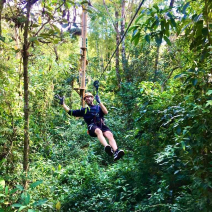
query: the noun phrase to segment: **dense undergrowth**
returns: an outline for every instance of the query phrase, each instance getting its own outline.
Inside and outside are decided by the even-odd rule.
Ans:
[[[141,82],[139,86],[140,92],[136,97],[124,100],[133,102],[130,118],[124,108],[120,109],[116,102],[110,102],[102,96],[110,112],[107,118],[107,124],[113,130],[119,146],[125,150],[125,156],[122,160],[115,162],[105,154],[97,139],[88,137],[86,128],[81,119],[77,120],[67,116],[57,104],[51,108],[52,113],[48,118],[48,123],[54,123],[54,128],[49,128],[46,132],[50,139],[42,143],[43,137],[39,141],[40,145],[34,144],[31,149],[31,161],[28,177],[30,181],[28,190],[22,193],[21,181],[21,167],[16,167],[16,175],[4,175],[8,191],[3,191],[1,198],[27,205],[26,208],[33,208],[40,211],[53,211],[61,206],[61,211],[165,211],[210,211],[211,205],[211,156],[210,152],[212,132],[211,109],[206,103],[211,97],[211,91],[202,94],[201,101],[194,101],[195,89],[187,93],[183,93],[182,87],[174,88],[161,94],[159,85],[148,82]],[[120,99],[124,95],[130,95],[135,91],[131,85],[126,92],[119,91]],[[12,211],[10,207],[4,207],[4,211]],[[128,124],[129,120],[134,121]]]

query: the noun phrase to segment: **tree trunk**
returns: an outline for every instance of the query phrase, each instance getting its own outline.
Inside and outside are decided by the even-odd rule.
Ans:
[[[206,24],[208,29],[208,36],[209,46],[211,46],[212,44],[211,33],[209,33],[210,31],[210,26],[212,18],[210,16],[209,18],[210,10],[211,10],[210,7],[211,7],[209,2],[211,1],[209,0],[205,0],[205,6],[203,12],[204,10]]]
[[[176,67],[174,67],[171,71],[168,76],[164,81],[161,86],[161,92],[163,92],[166,88],[166,84],[167,82],[171,77],[174,71],[179,68],[183,68],[179,66]]]
[[[58,64],[59,56],[58,54],[56,45],[54,45],[54,52],[56,57],[55,60],[55,61],[58,65],[59,63]]]
[[[22,68],[22,59],[20,50],[17,54],[16,52],[16,57],[17,61],[19,61],[18,71],[19,77],[19,81],[18,90],[19,96],[22,96],[22,92],[21,83],[23,77]],[[19,29],[18,27],[15,27],[15,37],[16,47],[19,48],[20,48],[20,44]]]
[[[129,80],[130,82],[130,77],[128,71],[129,73],[128,66],[128,62],[126,56],[125,41],[125,37],[122,42],[122,50],[121,48],[122,56],[122,66],[128,82]],[[122,5],[121,20],[121,38],[124,34],[125,30],[125,6],[126,0],[122,0]]]
[[[4,3],[7,1],[5,0],[0,0],[0,39],[2,35],[1,21],[2,19],[2,14]]]
[[[119,67],[119,47],[116,52],[116,63],[115,68],[116,66],[116,74],[118,83],[118,87],[120,90],[121,79]],[[116,44],[118,47],[120,39],[118,27],[118,20],[119,16],[118,11],[115,11],[115,16],[116,20],[115,24],[116,36]]]
[[[23,61],[24,81],[24,150],[23,165],[23,169],[26,175],[29,168],[29,92],[28,88],[29,86],[28,67],[29,54],[28,50],[29,46],[28,40],[29,24],[29,20],[31,5],[31,0],[29,0],[26,7],[27,9],[27,13],[26,20],[24,28],[24,41],[22,53]],[[27,182],[26,179],[24,182],[24,186],[27,187]]]
[[[116,32],[116,46],[120,45],[119,44],[120,38],[119,28],[118,30],[119,23],[118,25],[119,14],[117,10],[115,10],[115,21],[112,20],[114,19],[112,19],[108,9],[105,3],[105,0],[103,0],[103,3],[109,16],[109,17],[111,20],[113,24],[114,28]],[[116,74],[118,86],[118,89],[120,89],[121,83],[121,79],[119,67],[119,47],[116,52],[116,66],[115,64],[116,70]]]
[[[73,92],[72,92],[74,89],[74,79],[72,79],[71,82],[71,89],[72,87],[70,94],[70,105],[69,103],[70,109],[72,109],[73,102],[72,97]]]
[[[173,8],[173,7],[175,0],[171,0],[169,7],[169,8]]]
[[[157,78],[158,67],[159,55],[160,45],[157,45],[156,57],[155,61],[154,70],[155,70],[153,82],[156,82]]]

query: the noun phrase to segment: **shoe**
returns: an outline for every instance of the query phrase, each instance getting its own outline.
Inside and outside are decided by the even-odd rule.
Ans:
[[[117,149],[114,153],[114,161],[118,160],[124,156],[124,151],[123,150],[119,150]]]
[[[106,145],[104,149],[106,153],[110,156],[112,156],[114,152],[110,145],[107,145],[107,147]]]

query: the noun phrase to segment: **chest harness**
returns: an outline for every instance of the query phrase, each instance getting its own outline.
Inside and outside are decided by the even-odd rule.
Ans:
[[[96,105],[96,107],[93,119],[92,118],[91,123],[88,127],[89,130],[92,130],[90,129],[94,126],[92,125],[97,125],[101,127],[102,129],[102,124],[104,124],[104,122],[102,118],[100,118],[100,116],[99,112],[100,106],[98,105]]]
[[[104,121],[101,117],[100,119],[99,111],[100,107],[99,109],[99,105],[97,105],[96,108],[95,114],[93,119],[90,121],[92,122],[88,127],[89,130],[91,130],[92,126],[95,125],[100,125],[101,129],[102,128],[102,124],[104,124]],[[96,89],[96,95],[98,95],[99,82],[97,79],[93,84]]]

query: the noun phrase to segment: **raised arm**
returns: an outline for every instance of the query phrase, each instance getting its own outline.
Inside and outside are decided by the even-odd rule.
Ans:
[[[65,97],[64,96],[62,97],[58,96],[60,95],[55,95],[55,99],[56,97],[58,99],[60,104],[64,109],[67,113],[68,112],[70,111],[69,107],[65,104]]]
[[[62,106],[66,112],[69,112],[70,110],[68,106],[67,106],[64,102]]]
[[[95,96],[97,102],[98,102],[100,107],[101,107],[102,110],[105,115],[108,114],[108,110],[107,109],[103,104],[103,102],[102,104],[98,95]]]
[[[108,110],[107,109],[103,104],[104,103],[100,103],[99,105],[101,108],[104,114],[107,115],[108,114]]]

